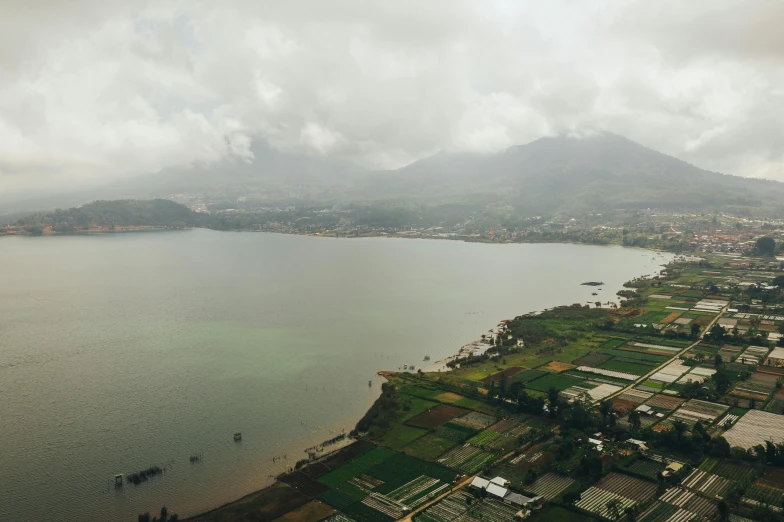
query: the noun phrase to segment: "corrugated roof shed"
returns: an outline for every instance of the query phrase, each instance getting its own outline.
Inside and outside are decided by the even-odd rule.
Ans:
[[[490,482],[486,489],[487,492],[492,495],[502,499],[507,495],[508,489],[497,485]]]

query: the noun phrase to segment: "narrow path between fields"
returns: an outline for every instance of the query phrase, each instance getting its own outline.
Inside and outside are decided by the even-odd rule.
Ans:
[[[729,306],[729,302],[706,327],[702,333],[700,334],[695,342],[688,346],[660,365],[656,367],[651,371],[620,390],[608,396],[603,399],[594,401],[594,405],[607,400],[610,400],[631,389],[639,383],[645,381],[652,375],[677,359],[697,345],[702,341],[705,335],[714,325],[725,312]]]
[[[399,520],[398,522],[412,522],[412,517],[451,494],[470,483],[478,475],[474,475],[467,478],[460,483],[456,484],[445,493],[442,494],[431,501],[413,510],[405,517]]]

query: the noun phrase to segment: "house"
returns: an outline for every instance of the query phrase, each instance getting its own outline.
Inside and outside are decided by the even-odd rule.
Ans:
[[[507,504],[526,509],[536,509],[542,505],[544,500],[540,495],[532,498],[510,490],[509,488],[511,484],[508,480],[502,477],[496,477],[492,479],[488,479],[481,477],[475,477],[470,484],[470,487],[479,490],[485,490],[487,494],[498,499]]]
[[[496,477],[490,480],[490,482],[499,486],[504,487],[509,487],[511,484],[511,482],[499,476],[496,476]]]
[[[590,438],[589,437],[588,442],[595,447],[598,451],[602,451],[603,449],[603,442],[598,439]]]
[[[489,480],[481,477],[477,476],[472,481],[469,486],[476,489],[486,489],[490,482]]]
[[[630,438],[625,441],[627,445],[631,446],[638,450],[639,451],[643,452],[648,450],[648,448],[645,442],[640,440]]]
[[[667,477],[678,472],[683,468],[683,464],[673,461],[668,464],[665,469],[662,473],[663,476]]]
[[[775,347],[772,351],[768,356],[766,364],[772,366],[780,366],[784,365],[784,348],[780,347]]]
[[[488,494],[498,498],[502,499],[507,496],[509,492],[508,488],[500,486],[491,482],[486,488],[485,488]]]

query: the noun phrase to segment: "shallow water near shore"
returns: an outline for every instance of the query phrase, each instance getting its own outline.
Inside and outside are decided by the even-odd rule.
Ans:
[[[139,511],[158,511],[163,504],[183,517],[201,512],[259,489],[305,454],[302,450],[351,428],[378,395],[382,380],[375,372],[447,357],[506,318],[555,305],[613,300],[625,280],[655,272],[673,256],[634,249],[564,244],[485,244],[438,240],[346,239],[193,230],[158,233],[109,234],[91,237],[0,237],[0,521],[135,520]],[[138,486],[112,487],[113,475],[141,470],[154,464],[166,468],[166,473]],[[579,284],[586,281],[605,281],[601,290]],[[201,455],[198,463],[188,462],[191,454]],[[243,441],[234,443],[233,434],[240,431]]]

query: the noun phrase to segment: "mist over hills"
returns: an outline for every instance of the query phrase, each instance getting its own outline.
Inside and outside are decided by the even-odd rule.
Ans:
[[[158,173],[120,181],[87,191],[15,203],[10,210],[40,210],[62,206],[74,206],[98,199],[153,198],[170,197],[174,194],[196,194],[212,205],[233,205],[240,198],[250,206],[330,205],[351,203],[368,204],[391,202],[410,204],[454,203],[477,208],[489,205],[511,206],[524,215],[600,212],[610,209],[636,209],[653,208],[672,211],[721,211],[741,215],[784,216],[784,184],[774,181],[753,179],[710,172],[675,158],[650,149],[618,135],[603,133],[584,138],[548,137],[491,154],[441,152],[394,170],[372,171],[348,162],[278,151],[262,142],[253,144],[253,160],[224,159],[214,164],[164,170]]]
[[[397,170],[383,173],[376,179],[367,179],[368,186],[384,192],[387,197],[432,197],[467,196],[478,198],[484,195],[513,206],[536,212],[572,212],[616,209],[657,208],[667,210],[701,210],[772,215],[784,212],[780,197],[784,196],[784,184],[775,181],[753,179],[710,172],[675,158],[647,148],[621,136],[606,133],[586,138],[554,137],[542,138],[526,145],[516,146],[494,154],[460,154],[440,153]]]

